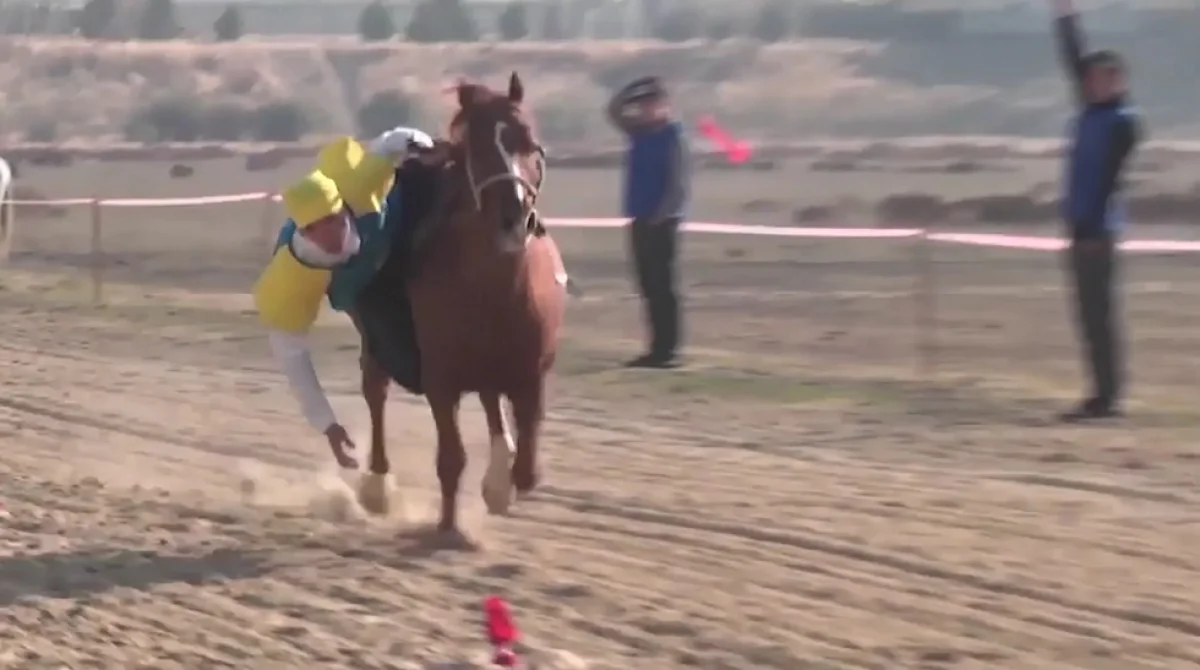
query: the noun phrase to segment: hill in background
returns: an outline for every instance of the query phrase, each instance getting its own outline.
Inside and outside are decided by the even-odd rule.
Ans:
[[[821,136],[879,136],[933,134],[981,134],[1060,135],[1067,112],[1066,91],[1048,35],[919,44],[817,39],[768,45],[748,40],[681,43],[616,41],[534,42],[421,45],[394,42],[368,46],[351,39],[245,41],[228,44],[189,42],[89,42],[67,38],[17,38],[0,43],[0,85],[6,94],[0,115],[4,141],[151,139],[144,130],[147,115],[183,108],[200,116],[191,122],[202,134],[236,116],[242,128],[217,135],[249,135],[244,139],[269,139],[255,135],[281,118],[303,115],[297,133],[353,132],[360,108],[379,92],[395,92],[410,104],[406,121],[436,128],[447,117],[451,101],[441,89],[457,76],[479,78],[500,85],[511,68],[521,71],[542,133],[550,143],[608,143],[612,138],[600,112],[610,91],[634,76],[652,72],[668,79],[686,114],[713,113],[745,135],[761,139]],[[1136,90],[1157,137],[1195,135],[1200,126],[1200,87],[1179,86],[1160,45],[1132,48]],[[264,121],[253,117],[265,108],[272,114]]]

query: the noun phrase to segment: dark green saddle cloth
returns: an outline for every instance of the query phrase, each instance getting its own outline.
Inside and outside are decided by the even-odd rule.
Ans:
[[[422,394],[420,358],[411,303],[406,288],[417,249],[416,240],[424,237],[425,229],[437,223],[435,209],[441,172],[410,161],[396,171],[397,198],[389,197],[387,216],[402,217],[392,229],[395,234],[389,255],[372,280],[358,297],[354,309],[366,352],[399,385],[414,394]]]

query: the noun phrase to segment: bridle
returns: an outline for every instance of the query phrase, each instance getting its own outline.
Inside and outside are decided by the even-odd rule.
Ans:
[[[523,190],[522,205],[522,221],[528,226],[533,214],[538,196],[545,183],[546,177],[545,151],[540,145],[536,145],[536,154],[539,177],[536,185],[530,182],[521,172],[515,156],[505,148],[502,135],[507,126],[505,122],[498,122],[494,129],[493,143],[503,162],[510,168],[488,176],[480,180],[476,178],[467,141],[469,135],[465,122],[463,126],[463,162],[466,175],[477,210],[483,212],[483,190],[498,183],[508,182],[513,183],[519,190]]]

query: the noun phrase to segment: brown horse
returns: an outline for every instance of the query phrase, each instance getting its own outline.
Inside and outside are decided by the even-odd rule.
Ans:
[[[555,361],[558,337],[564,319],[566,276],[557,247],[548,236],[534,235],[534,205],[545,174],[541,148],[534,139],[532,127],[522,108],[524,93],[520,77],[513,72],[506,95],[474,83],[456,86],[459,108],[451,124],[451,140],[439,146],[447,158],[441,178],[448,195],[439,211],[440,222],[428,235],[413,260],[417,267],[408,284],[420,354],[422,383],[437,431],[437,470],[442,496],[440,530],[457,531],[457,494],[467,459],[457,420],[462,396],[478,392],[485,413],[490,437],[490,461],[483,482],[483,497],[490,513],[504,513],[511,504],[514,486],[518,493],[530,492],[538,482],[537,449],[546,400],[546,379]],[[383,410],[387,381],[369,387],[364,375],[364,391],[372,421],[371,472],[380,474],[388,472],[383,440]],[[515,445],[500,399],[510,401],[516,432]]]

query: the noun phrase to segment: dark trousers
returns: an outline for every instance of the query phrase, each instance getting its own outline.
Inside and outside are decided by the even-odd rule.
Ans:
[[[362,292],[349,314],[361,337],[362,364],[366,365],[369,360],[383,370],[396,383],[411,393],[418,394],[423,393],[419,350],[416,339],[415,321],[405,287],[375,281]]]
[[[1122,383],[1122,357],[1119,320],[1119,304],[1116,286],[1118,275],[1118,260],[1115,240],[1111,235],[1098,239],[1073,242],[1068,251],[1068,263],[1073,282],[1077,325],[1085,348],[1085,364],[1090,369],[1094,393],[1093,398],[1105,404],[1115,404],[1120,398]]]
[[[655,222],[636,219],[630,224],[630,242],[636,281],[643,300],[647,322],[651,333],[650,354],[662,357],[670,357],[676,355],[680,342],[680,303],[677,291],[677,260],[680,219],[674,218]]]

